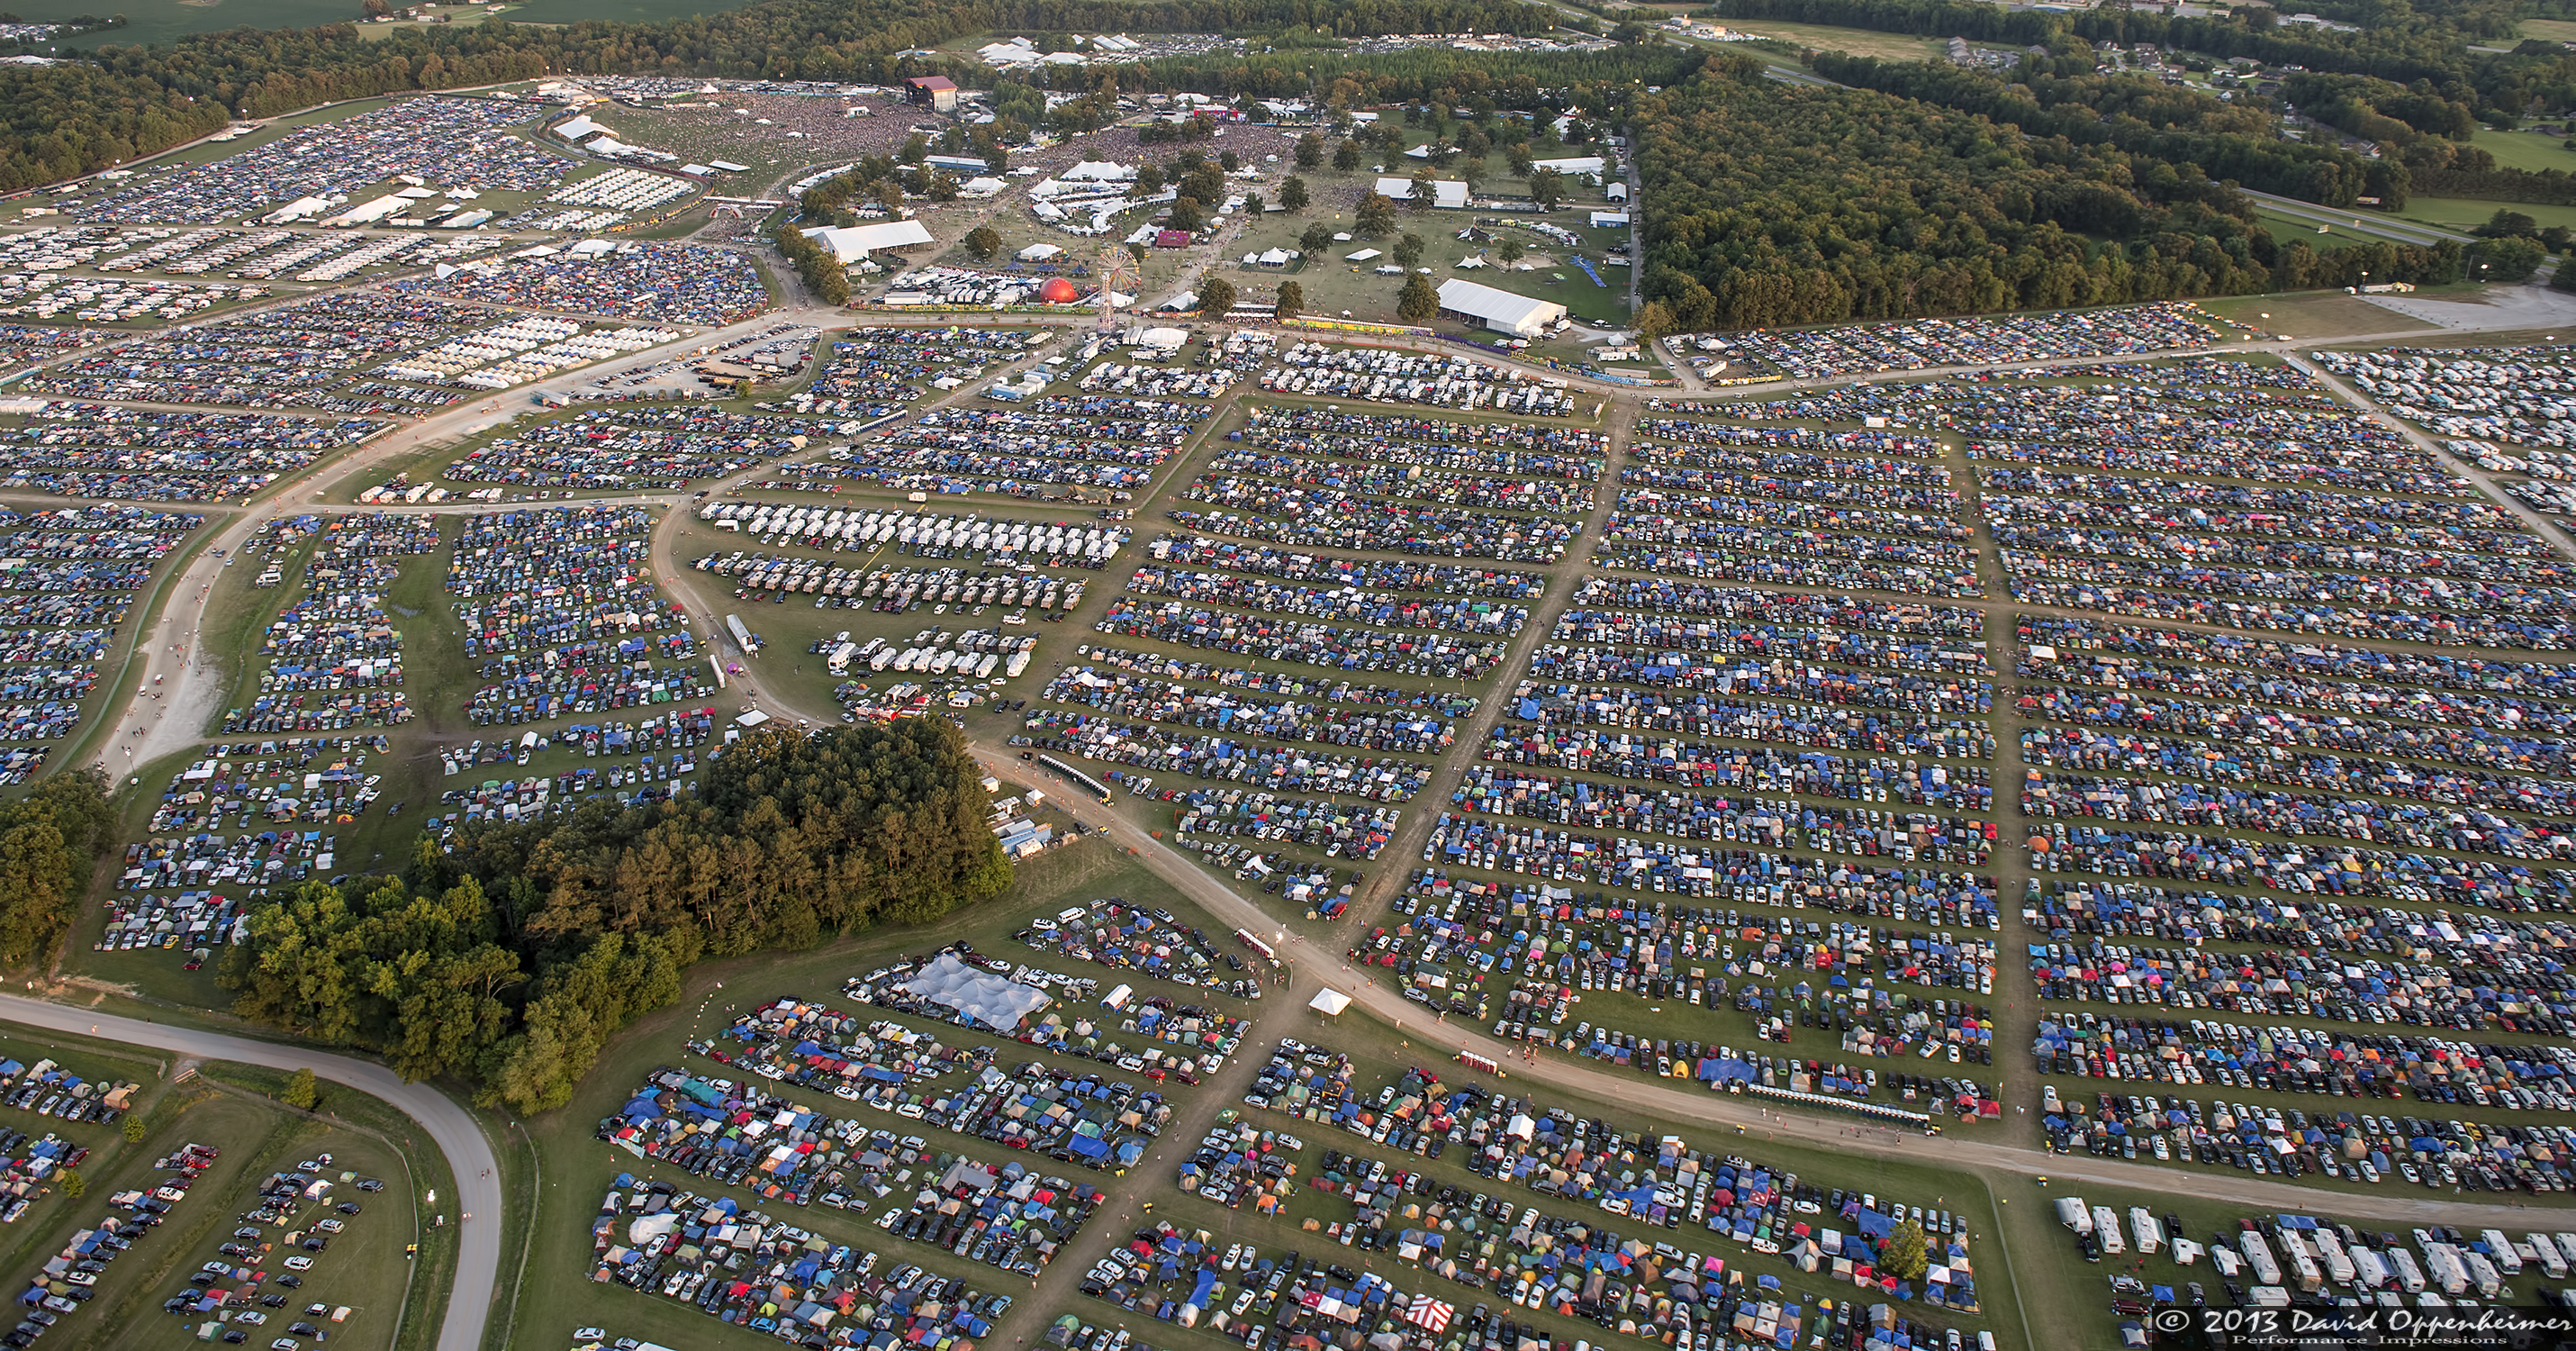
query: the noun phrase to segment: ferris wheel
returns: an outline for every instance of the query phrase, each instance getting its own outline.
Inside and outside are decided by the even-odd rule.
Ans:
[[[1132,305],[1141,285],[1141,276],[1135,257],[1122,242],[1110,242],[1102,248],[1094,271],[1099,286],[1100,328],[1105,331],[1115,326],[1120,294],[1129,297],[1128,304]]]

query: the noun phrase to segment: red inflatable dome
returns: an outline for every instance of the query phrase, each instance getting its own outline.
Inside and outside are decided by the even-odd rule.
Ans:
[[[1049,279],[1041,288],[1040,297],[1046,304],[1065,304],[1078,300],[1079,292],[1074,283],[1063,277]]]

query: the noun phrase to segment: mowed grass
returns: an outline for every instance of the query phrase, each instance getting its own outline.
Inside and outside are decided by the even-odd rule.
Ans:
[[[83,49],[109,45],[165,44],[186,35],[246,26],[267,29],[311,26],[354,21],[359,15],[356,7],[338,0],[135,0],[109,8],[130,20],[127,26],[81,34],[60,45]],[[96,14],[101,7],[76,0],[34,0],[12,7],[25,23],[61,22],[83,14]]]
[[[2569,20],[2532,18],[2521,21],[2518,27],[2521,37],[2562,42],[2576,42],[2576,21]]]
[[[2404,218],[2466,232],[2489,221],[2498,210],[2507,210],[2529,216],[2542,228],[2556,225],[2576,228],[2576,206],[2510,202],[2492,200],[2414,196],[2400,214]],[[2576,154],[2570,154],[2562,167],[2576,170]]]
[[[1803,47],[1892,61],[1916,61],[1932,59],[1946,51],[1946,44],[1935,39],[1828,25],[1787,22],[1720,20],[1726,29],[1776,39]]]
[[[725,0],[534,0],[510,13],[510,22],[553,24],[595,20],[644,23],[721,12],[740,7]]]
[[[2259,220],[2269,228],[2275,240],[2284,245],[2294,241],[2305,243],[2318,252],[2331,252],[2369,241],[2369,237],[2335,231],[2330,227],[2321,231],[2317,223],[2258,208],[2256,213]]]
[[[2434,328],[2430,325],[2342,292],[2314,292],[2205,301],[2203,307],[2229,320],[2258,327],[2266,336],[2285,334],[2300,340],[2337,338],[2363,334]]]
[[[2576,170],[2576,151],[2571,151],[2569,139],[2528,131],[2505,132],[2482,127],[2475,133],[2473,146],[2491,153],[2499,167],[2534,172],[2556,169],[2564,171]]]

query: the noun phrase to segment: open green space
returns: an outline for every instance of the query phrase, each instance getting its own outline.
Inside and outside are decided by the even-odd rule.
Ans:
[[[715,13],[739,7],[739,0],[733,3],[722,0],[550,0],[534,0],[510,12],[511,23],[560,24],[588,21],[649,22]]]
[[[1891,61],[1915,61],[1935,59],[1944,53],[1947,44],[1936,39],[1829,25],[1762,20],[1743,21],[1722,20],[1728,30],[1781,40],[1806,48],[1833,51]]]
[[[2400,215],[2406,218],[2455,230],[2468,231],[2489,221],[2498,210],[2507,210],[2529,216],[2542,228],[2557,225],[2576,228],[2576,206],[2507,202],[2498,200],[2412,196]],[[2576,162],[2557,166],[2576,169]],[[2576,161],[2576,155],[2569,155],[2567,160]]]
[[[2473,145],[2492,154],[2499,167],[2537,173],[2553,169],[2564,171],[2576,170],[2576,153],[2567,137],[2547,135],[2536,131],[2502,131],[2482,127],[2474,134]]]
[[[2433,326],[2342,292],[2311,292],[2281,295],[2234,298],[2201,302],[2204,308],[2229,320],[2257,327],[2267,335],[2286,334],[2302,341],[2417,329],[2433,331]]]
[[[62,45],[85,49],[108,45],[166,44],[184,36],[239,27],[283,28],[352,22],[361,16],[357,5],[346,0],[135,0],[112,9],[128,18],[127,26],[82,33]],[[28,23],[61,22],[80,15],[97,13],[99,7],[74,0],[32,0],[12,8]]]

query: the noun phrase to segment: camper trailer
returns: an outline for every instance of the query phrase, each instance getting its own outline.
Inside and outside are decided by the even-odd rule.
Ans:
[[[2080,1235],[2090,1235],[2094,1229],[2092,1214],[2081,1197],[2061,1197],[2055,1202],[2058,1218],[2063,1226]]]

